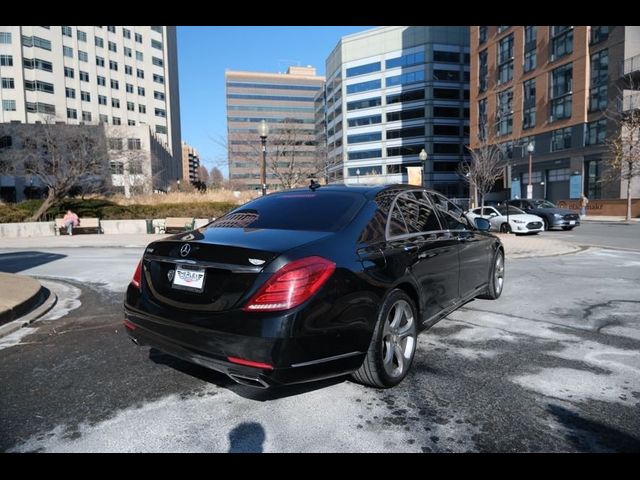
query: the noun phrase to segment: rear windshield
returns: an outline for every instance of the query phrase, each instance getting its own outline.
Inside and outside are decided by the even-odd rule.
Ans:
[[[209,224],[208,228],[244,228],[324,231],[337,231],[349,222],[366,202],[366,198],[362,194],[347,192],[310,192],[303,191],[277,194],[259,198],[244,205]]]

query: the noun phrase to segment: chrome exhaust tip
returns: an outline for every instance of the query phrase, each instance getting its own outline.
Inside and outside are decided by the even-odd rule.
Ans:
[[[237,374],[228,374],[229,377],[237,383],[239,384],[256,388],[265,389],[269,388],[269,385],[263,380],[257,377],[250,377]]]

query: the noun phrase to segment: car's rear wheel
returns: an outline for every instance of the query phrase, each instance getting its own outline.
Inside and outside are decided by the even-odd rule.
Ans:
[[[417,340],[417,312],[413,301],[405,292],[399,289],[395,289],[388,295],[381,308],[371,342],[365,359],[362,365],[353,375],[354,379],[363,384],[379,388],[388,388],[399,384],[407,374],[413,361]]]
[[[550,229],[548,221],[547,222],[546,218],[543,218],[543,227],[544,231],[548,231]]]
[[[504,260],[504,253],[500,250],[498,250],[494,258],[493,266],[491,270],[486,293],[478,296],[478,298],[495,300],[495,299],[499,298],[502,292],[504,284],[504,275],[505,271]]]

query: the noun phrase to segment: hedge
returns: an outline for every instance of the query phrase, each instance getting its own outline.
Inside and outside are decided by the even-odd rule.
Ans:
[[[48,220],[63,216],[69,208],[81,217],[97,217],[104,220],[119,219],[147,219],[173,217],[216,218],[239,206],[232,202],[167,203],[163,203],[152,205],[137,204],[124,206],[116,204],[108,200],[98,199],[66,199],[57,206],[48,210],[45,216]],[[42,200],[29,200],[16,204],[8,204],[0,205],[0,223],[9,223],[26,221],[35,213],[42,203]]]

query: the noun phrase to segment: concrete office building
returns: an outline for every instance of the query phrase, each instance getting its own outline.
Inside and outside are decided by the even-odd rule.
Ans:
[[[628,26],[472,26],[470,34],[472,83],[471,100],[471,146],[476,149],[484,143],[500,145],[506,154],[505,182],[497,185],[493,194],[495,198],[526,198],[529,184],[534,198],[546,198],[552,201],[562,201],[573,208],[578,208],[577,201],[583,193],[591,200],[590,206],[607,214],[620,214],[619,209],[612,208],[626,194],[619,183],[602,182],[608,153],[605,142],[616,130],[615,123],[607,119],[606,110],[636,108],[640,106],[638,93],[631,90],[631,83],[640,84],[640,27]],[[533,149],[531,156],[532,174],[529,180],[529,143]],[[640,185],[635,184],[633,196],[640,197]]]
[[[176,31],[173,26],[0,26],[0,125],[31,124],[48,121],[63,122],[67,124],[104,124],[107,137],[114,131],[124,142],[147,147],[148,177],[145,189],[166,189],[170,182],[181,177],[181,142],[178,85]],[[127,162],[118,160],[119,153],[116,149],[112,158],[116,175]]]
[[[182,142],[182,177],[185,182],[194,183],[200,180],[198,170],[200,166],[200,157],[196,149],[192,147],[185,142]]]
[[[453,197],[468,197],[468,187],[457,172],[461,161],[468,157],[465,147],[468,143],[469,89],[469,28],[460,26],[388,26],[342,37],[326,61],[326,130],[330,181],[350,183],[404,183],[408,181],[407,166],[424,167],[423,184]],[[423,148],[428,155],[424,166],[418,157]]]
[[[308,176],[316,176],[318,160],[317,156],[314,108],[314,100],[317,93],[323,89],[324,77],[316,75],[316,68],[290,66],[285,74],[233,71],[225,71],[227,110],[227,138],[230,181],[249,189],[261,189],[261,172],[262,152],[258,126],[261,120],[265,120],[268,126],[266,171],[268,189],[272,190],[283,187],[283,182],[295,181],[299,184],[308,182]]]

